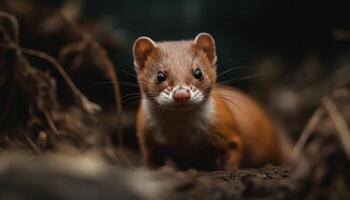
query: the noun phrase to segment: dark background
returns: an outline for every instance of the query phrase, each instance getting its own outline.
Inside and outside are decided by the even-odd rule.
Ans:
[[[86,9],[88,15],[101,20],[112,22],[115,29],[120,35],[124,36],[130,47],[133,40],[140,36],[145,35],[157,40],[175,40],[193,38],[198,32],[208,32],[214,35],[217,41],[220,68],[232,67],[240,65],[251,67],[262,57],[274,55],[280,56],[284,64],[288,67],[294,67],[302,62],[305,57],[312,54],[322,57],[322,60],[326,66],[331,66],[333,57],[348,50],[348,43],[335,40],[334,31],[349,29],[350,20],[346,1],[322,1],[310,0],[306,1],[278,0],[221,0],[217,1],[201,0],[183,0],[175,1],[153,0],[143,1],[127,0],[98,0],[86,0]],[[121,64],[132,65],[129,58],[123,57]],[[124,53],[128,55],[130,51]]]

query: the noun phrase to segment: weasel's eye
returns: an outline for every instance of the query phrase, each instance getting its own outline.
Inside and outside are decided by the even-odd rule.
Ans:
[[[194,75],[195,79],[200,80],[204,79],[203,78],[203,76],[201,70],[198,68],[197,67],[194,71]]]
[[[164,82],[166,79],[166,77],[164,73],[162,72],[158,72],[157,77],[157,82],[160,83]]]

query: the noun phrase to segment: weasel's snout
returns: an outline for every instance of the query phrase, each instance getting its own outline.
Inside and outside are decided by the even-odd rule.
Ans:
[[[178,89],[174,92],[173,97],[174,101],[177,103],[186,103],[190,100],[191,96],[190,90],[188,89],[180,88],[182,89]]]

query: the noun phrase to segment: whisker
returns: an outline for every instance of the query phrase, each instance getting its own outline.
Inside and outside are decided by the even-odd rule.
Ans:
[[[140,96],[140,93],[138,92],[134,92],[136,93],[130,93],[123,96],[121,97],[124,98],[130,96],[136,95]]]
[[[117,72],[121,72],[126,74],[129,75],[129,76],[134,78],[137,79],[137,76],[134,74],[128,71],[121,69],[117,69]]]
[[[237,104],[244,105],[247,105],[246,101],[244,101],[244,99],[237,97],[230,96],[220,95],[219,98],[225,98],[223,99],[233,101]]]
[[[131,106],[136,104],[140,102],[139,98],[138,100],[132,102],[125,106],[124,110],[126,110],[131,107]]]
[[[237,94],[229,94],[219,93],[219,95],[217,96],[222,96],[228,98],[233,98],[237,100],[245,102],[244,101],[244,99],[241,95]],[[227,88],[216,87],[215,90],[225,90],[225,91],[229,89]]]
[[[105,81],[103,82],[94,83],[89,85],[88,84],[88,88],[101,85],[109,85],[116,84],[112,81]]]
[[[105,85],[121,84],[127,85],[128,86],[139,87],[138,84],[133,83],[129,82],[125,82],[121,81],[117,82],[109,81],[103,81],[105,82],[100,82],[89,85],[87,88],[98,86]]]
[[[216,77],[219,78],[224,75],[232,71],[237,70],[243,69],[247,69],[254,70],[252,69],[247,67],[241,66],[237,66],[239,67],[233,67],[228,69],[223,72],[222,72]]]
[[[135,83],[127,82],[120,82],[118,83],[123,84],[127,86],[132,86],[138,88],[139,88],[139,85]]]
[[[138,87],[139,85],[136,83],[131,82],[119,81],[118,83],[127,85],[136,86]]]
[[[256,77],[264,75],[261,73],[257,73],[259,74],[256,74],[248,76],[242,77],[231,79],[224,81],[218,82],[217,85],[229,84],[229,83],[233,84],[231,83],[236,83],[242,81],[251,79]]]
[[[122,100],[122,102],[124,102],[136,99],[140,99],[140,97],[138,96],[131,96],[133,97],[129,97]]]
[[[229,95],[219,94],[219,96],[225,97],[230,99],[231,98],[241,101],[244,101],[242,97],[238,96]]]

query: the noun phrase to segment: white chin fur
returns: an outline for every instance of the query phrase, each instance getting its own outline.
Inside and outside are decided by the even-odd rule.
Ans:
[[[172,90],[168,90],[166,89],[160,93],[156,98],[155,96],[155,101],[161,106],[171,106],[176,105],[175,100],[174,102],[173,95],[174,93],[178,88],[180,86],[176,86],[178,87],[174,87]],[[204,100],[204,96],[203,92],[198,89],[193,87],[191,90],[190,87],[184,87],[183,85],[183,88],[188,89],[190,92],[191,97],[190,98],[189,102],[186,104],[190,105],[194,105],[193,106],[201,104]]]

